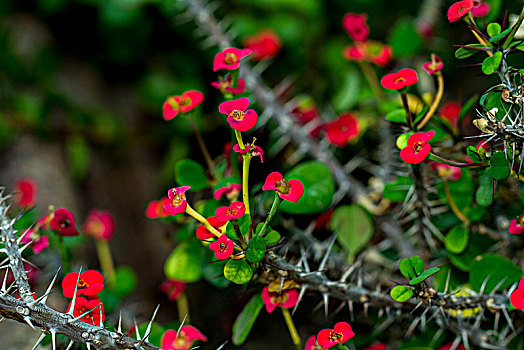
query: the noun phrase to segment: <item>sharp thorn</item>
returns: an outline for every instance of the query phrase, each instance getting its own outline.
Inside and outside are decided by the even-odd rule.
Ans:
[[[75,287],[75,291],[71,302],[71,306],[70,309],[67,314],[71,315],[74,319],[74,314],[73,314],[75,307],[77,296],[78,287],[80,279],[81,271],[82,273],[82,268],[80,268],[78,274],[77,283],[76,281]]]
[[[66,350],[70,350],[75,342],[72,340],[71,340],[68,345],[66,349]]]
[[[323,270],[326,264],[336,239],[336,237],[334,234],[328,241],[328,246],[326,250],[325,254],[318,268],[319,271]]]
[[[297,302],[294,307],[292,313],[293,316],[296,310],[297,310],[298,306],[302,299],[307,289],[307,285],[303,285],[300,290],[299,295],[297,301]]]
[[[122,312],[120,311],[119,315],[119,319],[118,323],[117,332],[120,334],[122,334]]]
[[[32,349],[33,350],[34,350],[38,347],[45,337],[46,335],[46,333],[42,332],[42,333],[36,342]]]
[[[151,331],[152,325],[159,309],[160,305],[159,303],[154,311],[154,312],[146,330],[144,338],[145,341],[149,341],[148,338]]]
[[[53,329],[50,330],[52,341],[52,349],[55,350],[56,350],[56,331]]]
[[[29,317],[25,316],[23,318],[26,323],[34,330],[36,330],[36,329],[32,323]]]
[[[102,303],[99,303],[99,304],[90,310],[80,315],[75,318],[68,320],[69,325],[70,324],[75,322],[86,316],[96,309],[100,307],[101,307]]]

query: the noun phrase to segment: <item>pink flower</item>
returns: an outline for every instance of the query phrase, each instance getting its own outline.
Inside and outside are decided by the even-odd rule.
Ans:
[[[190,111],[203,102],[204,96],[200,91],[194,90],[184,92],[181,96],[171,96],[167,98],[163,105],[163,116],[165,120],[170,120],[174,118],[179,113],[184,113]]]
[[[317,336],[317,342],[323,349],[327,349],[334,345],[340,344],[344,343],[355,335],[351,327],[348,323],[344,322],[340,322],[334,325],[334,329],[325,329],[320,331]]]
[[[222,51],[216,54],[213,64],[213,71],[216,71],[220,69],[224,69],[233,70],[238,69],[240,64],[240,60],[246,57],[252,53],[252,49],[238,49],[230,47],[225,49]]]
[[[171,215],[177,215],[186,211],[187,204],[185,192],[191,188],[190,186],[183,186],[179,187],[173,188],[168,191],[168,197],[172,203],[164,205],[164,210]]]
[[[524,216],[518,216],[516,221],[515,219],[510,221],[509,227],[508,229],[509,233],[514,234],[522,234],[524,231]]]
[[[263,29],[253,36],[247,37],[242,41],[245,47],[252,50],[253,56],[253,60],[259,61],[265,59],[270,59],[276,56],[280,50],[282,45],[281,41],[279,37],[273,30],[269,29]]]
[[[208,338],[199,331],[199,330],[192,326],[184,325],[180,330],[180,334],[173,330],[167,330],[163,335],[161,339],[161,346],[162,350],[186,350],[190,349],[192,345],[195,341],[200,340],[206,342]]]
[[[367,60],[367,54],[366,50],[367,46],[366,43],[362,43],[358,42],[344,48],[342,55],[346,60],[351,61],[361,62]]]
[[[339,147],[343,147],[349,143],[353,139],[357,137],[358,133],[358,125],[357,120],[352,113],[344,113],[335,120],[325,124],[324,128],[325,128],[327,136],[329,142]]]
[[[457,102],[453,101],[450,101],[445,104],[444,104],[440,110],[440,114],[441,116],[449,121],[453,127],[457,128],[457,123],[462,106]]]
[[[218,200],[225,194],[228,199],[233,198],[237,198],[242,188],[242,185],[237,183],[230,183],[225,186],[221,187],[220,187],[214,191],[213,196],[216,200]]]
[[[22,233],[23,239],[22,237],[21,243],[25,244],[29,243],[33,240],[32,247],[34,254],[37,254],[47,247],[49,244],[49,240],[47,236],[43,236],[39,235],[38,230],[33,228],[29,228]]]
[[[367,18],[367,14],[362,14],[360,15],[352,13],[348,13],[344,16],[342,25],[348,34],[354,41],[361,42],[365,42],[369,34],[369,28],[366,23]]]
[[[400,153],[400,156],[403,161],[410,164],[418,164],[425,160],[431,151],[431,146],[427,142],[434,136],[435,132],[433,130],[426,132],[421,132],[415,133],[410,136],[407,141],[407,146],[402,149]]]
[[[219,207],[215,212],[215,216],[218,221],[226,222],[232,219],[237,219],[241,217],[245,213],[246,209],[243,203],[239,201],[235,201],[228,206]]]
[[[172,202],[171,201],[168,197],[164,197],[157,201],[151,201],[148,205],[146,209],[146,217],[150,218],[151,219],[168,217],[169,213],[165,211],[164,207]]]
[[[438,177],[445,179],[445,180],[454,181],[458,180],[461,176],[462,174],[460,168],[453,166],[448,165],[435,162],[432,162],[430,166],[430,170],[435,171],[436,171]]]
[[[448,9],[447,15],[449,22],[455,22],[459,20],[470,11],[471,11],[474,5],[474,4],[473,0],[464,0],[456,2]]]
[[[384,88],[389,89],[394,89],[399,90],[411,85],[417,83],[418,79],[417,73],[413,69],[409,68],[405,68],[396,72],[390,73],[385,76],[381,79],[381,84]]]
[[[106,211],[101,211],[96,209],[92,209],[88,214],[88,215],[82,229],[85,234],[89,235],[98,240],[109,240],[113,236],[115,229],[115,221],[113,216],[110,212]]]
[[[377,48],[376,53],[371,44],[368,47],[368,52],[369,60],[373,63],[380,67],[385,67],[390,61],[392,57],[393,53],[392,46],[380,44]]]
[[[361,350],[386,350],[386,345],[382,343],[380,343],[369,347],[367,347]]]
[[[196,230],[196,237],[202,240],[206,240],[215,237],[215,235],[207,229],[204,225],[200,225]],[[222,233],[222,232],[221,228],[224,227],[227,223],[227,221],[219,221],[216,217],[212,216],[212,217],[207,218],[207,220],[211,226],[215,228],[218,231]]]
[[[487,15],[491,9],[491,7],[490,3],[483,1],[478,0],[474,0],[474,5],[471,11],[472,15],[475,17],[483,17]]]
[[[228,259],[231,255],[233,253],[234,247],[234,243],[231,239],[230,241],[225,234],[224,234],[219,237],[217,241],[210,243],[209,248],[215,252],[215,256],[219,259],[223,260],[224,259]]]
[[[262,188],[263,191],[271,190],[275,190],[279,194],[280,198],[296,203],[302,196],[304,192],[304,188],[302,183],[298,180],[294,179],[288,180],[284,179],[282,175],[278,172],[273,172],[268,175]]]
[[[244,149],[240,149],[240,147],[237,143],[233,148],[234,151],[238,153],[243,154],[250,152],[253,158],[254,157],[259,156],[261,161],[262,164],[263,162],[263,151],[260,146],[255,146],[250,144],[246,144],[244,145]]]
[[[170,301],[175,301],[184,291],[186,287],[186,283],[180,281],[169,279],[165,281],[160,285],[160,291],[167,294]]]
[[[240,94],[244,92],[246,88],[246,85],[243,79],[239,78],[238,79],[237,83],[237,87],[234,88],[230,85],[232,85],[232,78],[231,74],[228,74],[226,79],[221,79],[223,78],[219,77],[219,81],[215,82],[212,82],[211,85],[219,90],[224,94],[226,93],[230,93],[234,95]]]
[[[524,276],[520,281],[518,286],[517,289],[513,291],[510,297],[510,301],[513,307],[517,309],[522,310],[524,311]]]
[[[390,61],[392,57],[393,52],[391,47],[377,41],[370,41],[363,42],[356,42],[353,44],[348,46],[344,49],[342,54],[345,59],[349,61],[354,61],[358,62],[367,61],[371,62],[381,67],[385,67]]]
[[[66,275],[62,281],[62,285],[63,293],[66,298],[71,298],[75,295],[75,290],[78,280],[77,296],[81,295],[90,296],[95,296],[103,290],[104,286],[104,278],[101,273],[95,270],[89,270],[80,274],[80,278],[78,278],[79,274],[78,272],[73,272]]]
[[[307,341],[305,346],[305,350],[320,350],[323,348],[318,345],[318,344],[315,336],[311,336]]]
[[[249,130],[256,125],[258,120],[258,116],[256,112],[251,109],[247,109],[249,105],[249,98],[240,98],[240,99],[228,101],[224,102],[219,105],[219,112],[228,116],[227,120],[232,128],[239,131],[245,131]]]
[[[73,214],[68,210],[64,208],[59,208],[51,215],[52,217],[49,223],[50,228],[58,231],[59,236],[74,236],[79,235],[75,225],[75,220]]]
[[[20,207],[31,207],[35,205],[36,199],[36,195],[37,187],[36,183],[32,180],[27,178],[23,178],[16,181],[14,188],[14,200],[16,204]]]
[[[435,54],[431,54],[431,61],[423,64],[423,68],[426,70],[429,75],[433,75],[435,72],[440,71],[443,67],[443,63],[441,59],[436,55]]]
[[[278,306],[285,308],[290,308],[295,306],[298,300],[299,294],[296,289],[289,289],[283,290],[280,294],[277,292],[270,292],[267,286],[262,290],[262,298],[265,305],[268,313],[272,313],[274,309]]]

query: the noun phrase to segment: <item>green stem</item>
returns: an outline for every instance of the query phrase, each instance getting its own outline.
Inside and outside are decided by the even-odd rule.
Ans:
[[[185,319],[185,323],[188,324],[190,323],[189,309],[189,305],[187,296],[184,292],[180,294],[176,300],[178,315],[180,323],[181,322]]]
[[[63,240],[62,236],[58,235],[58,239],[57,242],[64,270],[65,274],[67,274],[71,272],[70,261],[70,257],[69,252]]]
[[[437,76],[438,88],[437,93],[430,108],[426,114],[417,127],[417,129],[422,129],[425,124],[430,120],[437,108],[440,103],[443,96],[444,88],[444,82],[443,77],[440,71],[436,71],[438,72],[435,72],[436,78]]]
[[[244,149],[246,147],[243,142],[241,132],[237,130],[235,130],[235,136],[240,148],[240,149]]]
[[[96,240],[96,247],[99,260],[102,270],[110,287],[116,286],[115,271],[111,253],[108,242],[105,240]]]
[[[278,193],[275,192],[275,196],[269,213],[259,233],[259,235],[264,236],[265,232],[267,229],[267,227],[271,221],[276,212],[281,202],[281,200],[278,194]]]
[[[217,230],[201,215],[197,212],[188,204],[187,203],[186,212],[186,213],[194,218],[198,221],[202,223],[207,229],[217,237],[220,237],[222,234]]]
[[[400,92],[403,106],[406,112],[406,121],[409,129],[412,130],[413,130],[412,119],[410,111],[406,93],[404,92]]]
[[[515,25],[514,25],[512,30],[506,39],[503,45],[503,49],[507,49],[513,39],[516,32],[522,23],[524,19],[524,5],[522,9],[522,10]]]
[[[431,159],[439,163],[440,163],[457,167],[485,167],[486,165],[482,163],[462,163],[458,162],[439,156],[435,153],[431,152],[429,156],[429,159]]]
[[[296,328],[294,324],[291,316],[288,309],[286,308],[281,308],[284,318],[291,336],[293,343],[297,349],[301,349],[302,345],[301,344],[301,340],[299,336]]]
[[[251,160],[251,156],[248,152],[248,154],[243,155],[243,170],[242,174],[243,200],[246,210],[246,214],[250,214],[249,197],[249,188],[248,184],[249,178],[249,169]]]

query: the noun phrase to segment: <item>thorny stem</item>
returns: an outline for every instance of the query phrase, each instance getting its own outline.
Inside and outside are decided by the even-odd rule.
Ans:
[[[408,127],[411,130],[413,130],[412,119],[411,112],[410,114],[409,104],[407,98],[407,96],[405,92],[400,92],[403,106],[406,112],[406,119]]]
[[[523,7],[517,21],[513,27],[513,28],[508,36],[504,42],[503,47],[503,49],[507,49],[512,40],[513,40],[514,36],[522,23],[524,19],[524,5]]]
[[[188,204],[187,203],[186,212],[188,214],[200,222],[212,233],[217,237],[220,237],[222,234],[217,230],[201,215],[197,212]]]
[[[243,201],[246,210],[246,214],[250,214],[249,199],[249,188],[248,184],[249,180],[249,172],[250,162],[252,157],[249,152],[243,155],[243,163],[242,180],[242,184],[243,192],[242,190]],[[241,132],[235,129],[235,135],[240,149],[244,149],[246,147],[243,142]]]
[[[469,220],[460,210],[457,206],[451,194],[448,181],[444,181],[443,183],[447,200],[450,207],[455,214],[464,224],[469,225]]]
[[[364,75],[375,96],[380,100],[383,98],[383,91],[380,87],[377,75],[375,71],[372,67],[368,62],[359,62],[359,64]]]
[[[417,127],[417,129],[422,129],[425,124],[429,121],[436,110],[442,99],[444,90],[444,81],[443,76],[440,71],[436,71],[435,74],[437,78],[438,88],[437,93],[430,108],[424,117],[420,122]]]
[[[264,236],[267,229],[268,224],[270,223],[278,208],[281,202],[281,200],[279,196],[275,190],[275,196],[269,213],[259,233],[259,235]]]
[[[202,153],[204,157],[210,173],[214,180],[217,180],[217,173],[214,164],[207,147],[205,143],[198,127],[194,121],[190,116],[188,120],[194,134],[196,138]]]
[[[112,257],[109,245],[106,240],[96,240],[96,247],[99,260],[102,270],[108,282],[110,287],[116,287],[116,279],[114,266]]]
[[[190,322],[189,310],[189,306],[188,299],[186,293],[182,292],[176,300],[177,307],[178,317],[181,323],[185,320],[185,321],[188,325]]]
[[[432,152],[430,152],[430,154],[429,158],[439,163],[457,167],[485,167],[486,165],[482,163],[463,163],[454,161],[440,156]]]
[[[281,307],[282,313],[291,336],[293,343],[296,347],[299,350],[301,349],[301,340],[288,309],[286,308]]]

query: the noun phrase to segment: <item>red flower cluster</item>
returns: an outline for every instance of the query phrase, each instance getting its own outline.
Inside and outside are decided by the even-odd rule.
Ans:
[[[298,300],[299,294],[296,289],[290,289],[282,290],[281,293],[275,292],[270,292],[267,286],[262,290],[262,298],[268,313],[272,313],[274,309],[278,306],[285,308],[289,308],[293,307],[297,304]]]
[[[335,345],[344,343],[355,335],[351,327],[348,323],[344,322],[340,322],[335,325],[333,329],[325,329],[320,331],[317,336],[317,342],[323,349],[327,349]]]
[[[76,317],[88,313],[79,320],[95,326],[101,326],[105,320],[104,308],[97,295],[99,293],[104,289],[104,278],[100,272],[93,270],[88,270],[79,275],[77,272],[70,273],[65,276],[62,282],[63,295],[67,298],[74,298],[76,288],[76,297],[73,312],[74,317]],[[67,313],[71,311],[72,300],[69,304]],[[92,311],[87,313],[90,309]]]
[[[270,59],[276,56],[279,52],[281,48],[282,44],[280,38],[273,30],[269,29],[264,29],[252,36],[246,37],[243,41],[244,46],[252,51],[253,56],[253,60],[259,61],[265,59]]]
[[[434,136],[435,132],[432,130],[427,132],[421,132],[415,133],[410,136],[407,141],[407,146],[402,149],[400,153],[400,156],[403,161],[410,164],[418,164],[425,160],[431,151],[431,145],[426,143]]]
[[[384,76],[381,80],[381,84],[384,88],[389,89],[401,90],[408,86],[412,85],[418,82],[418,77],[417,72],[410,68],[405,68],[396,72],[390,73]]]
[[[204,96],[200,91],[192,90],[184,92],[182,95],[176,96],[171,96],[167,98],[163,105],[163,116],[165,120],[170,120],[177,116],[180,113],[184,113],[190,111],[203,102]]]
[[[166,350],[186,350],[190,349],[195,341],[200,340],[206,342],[208,338],[199,331],[199,330],[192,326],[186,325],[181,328],[179,333],[173,330],[167,330],[163,335],[161,339],[161,349]]]
[[[288,180],[284,179],[282,175],[278,172],[273,172],[268,175],[262,188],[263,191],[271,190],[275,190],[282,199],[297,203],[302,196],[304,192],[304,187],[302,183],[298,180],[294,179]]]
[[[518,286],[517,289],[513,291],[510,297],[510,301],[513,307],[517,309],[522,310],[524,311],[524,276],[520,281]]]
[[[114,233],[115,229],[115,221],[113,216],[110,212],[106,211],[101,211],[96,209],[92,209],[89,213],[83,226],[82,227],[82,231],[87,235],[91,236],[97,240],[107,240],[111,239]]]

